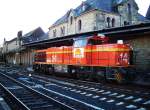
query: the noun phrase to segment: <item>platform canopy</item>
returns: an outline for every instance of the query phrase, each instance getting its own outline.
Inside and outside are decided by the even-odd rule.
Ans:
[[[112,28],[106,29],[95,31],[88,32],[84,33],[77,34],[61,37],[51,38],[46,40],[42,40],[29,43],[27,43],[23,44],[23,46],[31,48],[47,48],[53,46],[68,46],[73,44],[73,39],[79,37],[85,36],[86,35],[87,37],[92,35],[99,34],[104,34],[104,35],[109,37],[111,43],[112,42],[113,42],[117,40],[118,39],[123,39],[121,40],[128,39],[133,39],[133,38],[138,36],[142,37],[143,34],[150,34],[150,23],[141,23],[143,24],[132,25],[121,27]]]

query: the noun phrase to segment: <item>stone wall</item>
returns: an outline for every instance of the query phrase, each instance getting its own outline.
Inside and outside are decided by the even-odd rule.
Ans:
[[[54,35],[53,31],[56,30],[56,35],[55,37],[59,37],[64,36],[61,33],[61,28],[64,27],[65,27],[65,32],[64,37],[65,35],[69,35],[73,34],[86,32],[102,29],[107,28],[111,28],[112,26],[112,19],[114,19],[115,20],[114,27],[116,27],[120,26],[120,15],[112,13],[104,12],[105,11],[92,10],[92,11],[85,13],[77,17],[74,17],[72,13],[71,12],[68,18],[68,22],[63,23],[55,26],[52,26],[49,31],[49,38],[53,38],[54,36],[53,33]],[[108,27],[107,18],[109,17],[110,19],[110,27]],[[79,20],[81,20],[81,30],[79,30]],[[71,20],[71,16],[73,18],[71,24],[70,18]]]
[[[28,49],[26,50],[25,51],[21,53],[21,62],[24,66],[28,66],[32,65],[32,64],[34,60],[34,52],[32,50]]]
[[[135,64],[138,71],[141,72],[141,71],[150,72],[150,42],[149,44],[150,40],[150,35],[142,35],[144,36],[140,36],[134,39],[126,41],[128,43],[130,43],[133,48],[134,52],[134,64]]]
[[[19,49],[19,45],[17,39],[14,40],[9,42],[7,46],[8,50],[7,48],[7,52],[15,51]]]
[[[138,15],[139,17],[138,11],[138,7],[136,7],[136,4],[134,0],[131,0],[127,1],[127,2],[123,4],[118,6],[118,11],[121,16],[121,23],[123,27],[124,23],[125,22],[129,22],[131,24],[135,24],[140,23],[138,20]],[[129,8],[128,4],[129,6],[130,4],[130,9]],[[130,11],[131,13],[128,12]]]
[[[105,28],[109,28],[113,27],[112,24],[112,20],[114,19],[115,20],[114,23],[114,27],[119,27],[120,25],[120,15],[118,14],[105,12],[99,11],[97,11],[95,15],[96,21],[95,20],[96,28],[95,30],[100,30]],[[110,27],[108,27],[107,17],[108,18],[110,19]]]
[[[57,25],[50,28],[49,33],[49,38],[55,37],[53,35],[53,31],[56,30],[56,37],[60,37],[62,36],[61,33],[61,28],[64,27],[65,27],[65,32],[64,36],[67,35],[69,35],[79,33],[90,31],[92,31],[94,28],[95,23],[94,25],[95,17],[94,19],[96,11],[93,11],[82,15],[78,17],[74,17],[71,13],[70,16],[68,20],[68,22],[60,24],[61,25]],[[78,29],[79,26],[78,25],[79,20],[81,20],[81,30]],[[71,15],[73,17],[72,24],[70,23],[70,19]]]
[[[67,28],[67,26],[68,28],[67,23],[62,23],[62,24],[52,27],[51,28],[48,33],[49,34],[49,38],[59,37],[67,35],[68,31]],[[64,35],[61,34],[61,30],[62,28],[66,28],[64,30]],[[54,33],[53,35],[54,31],[56,31],[56,35],[54,37]]]

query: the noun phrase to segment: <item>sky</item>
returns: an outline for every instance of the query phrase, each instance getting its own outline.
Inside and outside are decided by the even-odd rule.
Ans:
[[[40,26],[46,32],[47,32],[49,27],[59,18],[65,14],[69,9],[74,8],[75,8],[82,3],[83,0],[0,0],[0,45],[2,45],[5,37],[7,41],[8,41],[16,37],[17,36],[17,32],[21,30],[23,31],[23,34],[25,34],[31,31]],[[140,13],[145,16],[145,15],[150,4],[150,0],[135,0],[137,3],[139,7],[139,13]]]

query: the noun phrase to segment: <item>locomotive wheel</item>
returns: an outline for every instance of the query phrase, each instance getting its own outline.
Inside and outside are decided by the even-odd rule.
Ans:
[[[116,74],[115,72],[115,77],[116,81],[120,84],[123,83],[123,79],[124,79],[122,74],[118,72]]]

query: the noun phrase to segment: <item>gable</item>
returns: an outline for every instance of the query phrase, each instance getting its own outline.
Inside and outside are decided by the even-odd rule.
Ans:
[[[150,6],[149,6],[146,16],[146,18],[150,20]]]

